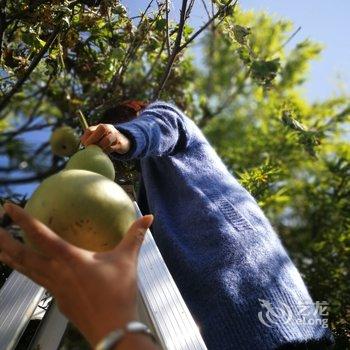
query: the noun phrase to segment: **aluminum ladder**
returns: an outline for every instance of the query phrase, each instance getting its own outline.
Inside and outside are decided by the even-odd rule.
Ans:
[[[176,350],[205,350],[206,346],[194,321],[174,281],[169,272],[149,229],[140,251],[138,270],[139,300],[139,311],[141,319],[154,331],[163,349]],[[0,291],[0,350],[10,350],[14,349],[45,293],[45,289],[14,270]],[[60,312],[54,301],[46,312],[31,344],[30,350],[57,350],[64,334],[68,321]],[[134,203],[137,215],[141,217],[141,213],[135,201]]]

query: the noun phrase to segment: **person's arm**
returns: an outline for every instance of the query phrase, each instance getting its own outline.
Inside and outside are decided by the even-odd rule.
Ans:
[[[187,147],[191,140],[192,135],[189,131],[189,121],[179,109],[172,105],[164,102],[155,102],[147,107],[138,117],[131,121],[113,126],[110,124],[101,124],[97,126],[93,126],[86,130],[81,140],[84,145],[97,144],[116,158],[125,160],[155,156],[160,156],[172,154]]]
[[[96,346],[99,341],[112,331],[124,327],[131,321],[137,320],[137,258],[146,230],[151,224],[153,219],[151,215],[138,219],[131,227],[126,235],[117,247],[109,252],[97,253],[81,249],[68,243],[60,238],[46,226],[32,217],[21,208],[12,204],[6,204],[4,208],[6,213],[26,232],[27,236],[36,246],[40,253],[12,238],[5,230],[0,228],[0,261],[22,273],[44,287],[54,296],[61,311],[76,325],[92,346]],[[142,334],[127,334],[121,341],[117,349],[141,349],[152,350],[159,349],[150,338]]]
[[[172,105],[162,102],[157,102],[152,104],[143,111],[140,116],[132,121],[118,125],[115,128],[128,137],[131,142],[131,148],[128,153],[116,158],[141,158],[153,156],[160,156],[172,154],[179,150],[185,149],[190,140],[186,118],[181,111]]]

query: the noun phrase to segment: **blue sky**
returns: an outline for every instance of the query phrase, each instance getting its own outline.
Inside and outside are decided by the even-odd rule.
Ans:
[[[350,27],[348,23],[350,19],[350,1],[342,0],[323,1],[317,0],[240,0],[239,3],[242,8],[246,10],[252,9],[266,12],[273,15],[277,18],[283,18],[291,20],[295,24],[295,28],[301,26],[301,30],[288,46],[293,47],[297,42],[307,38],[320,43],[324,46],[324,50],[320,59],[313,62],[311,68],[310,77],[305,85],[304,90],[307,97],[310,101],[321,100],[335,95],[345,91],[350,93],[350,87],[349,83],[350,77]],[[203,8],[201,0],[196,0],[191,21],[196,26],[200,25],[206,18],[206,14]],[[137,13],[140,9],[144,9],[149,1],[144,0],[134,1],[129,0],[123,2],[132,13]],[[182,0],[172,0],[172,6],[173,16],[178,16]],[[207,4],[210,2],[205,0]]]
[[[263,10],[276,16],[289,19],[294,23],[296,27],[301,26],[302,29],[291,43],[294,46],[296,42],[306,38],[316,41],[324,45],[324,50],[320,59],[313,62],[311,67],[310,78],[305,85],[305,90],[306,94],[310,100],[315,100],[324,99],[342,91],[350,92],[349,79],[350,81],[350,43],[349,45],[350,31],[349,23],[350,15],[350,1],[338,0],[327,1],[305,0],[273,0],[243,0],[239,2],[244,9],[250,9]]]

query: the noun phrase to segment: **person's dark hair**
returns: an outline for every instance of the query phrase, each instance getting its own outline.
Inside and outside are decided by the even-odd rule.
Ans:
[[[100,123],[114,124],[127,122],[136,118],[143,109],[147,107],[148,103],[144,101],[136,100],[128,100],[120,103],[104,112],[102,117]]]

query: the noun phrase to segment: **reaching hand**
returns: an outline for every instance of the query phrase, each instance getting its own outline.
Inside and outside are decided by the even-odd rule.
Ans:
[[[137,258],[146,231],[153,221],[153,215],[144,216],[133,223],[126,235],[117,247],[109,252],[97,253],[81,249],[68,243],[58,236],[46,226],[29,215],[24,209],[12,204],[5,204],[4,209],[14,222],[20,226],[38,249],[39,253],[14,239],[4,230],[0,228],[0,260],[6,264],[24,274],[47,289],[55,298],[60,309],[80,330],[93,346],[102,338],[111,331],[124,326],[127,322],[137,319]]]
[[[101,147],[105,152],[110,153],[115,152],[120,154],[124,154],[128,152],[130,148],[130,142],[128,138],[116,129],[113,125],[109,124],[100,124],[88,127],[85,131],[81,138],[81,141],[84,146],[87,146],[91,144],[95,144]]]

